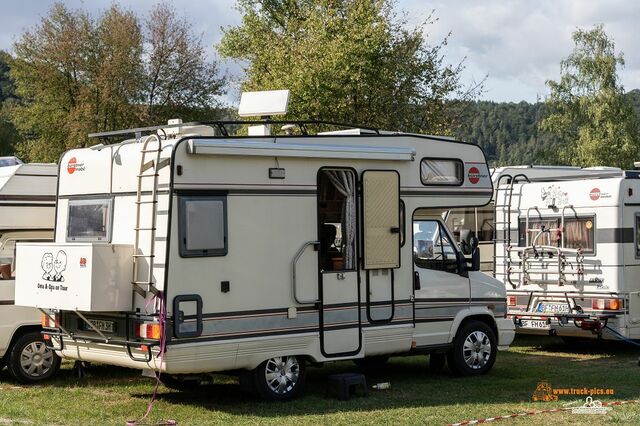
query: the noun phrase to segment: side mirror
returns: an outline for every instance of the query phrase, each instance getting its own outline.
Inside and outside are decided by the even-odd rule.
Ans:
[[[469,229],[462,228],[464,229],[460,229],[460,248],[464,255],[471,255],[478,246],[478,240],[474,233]]]

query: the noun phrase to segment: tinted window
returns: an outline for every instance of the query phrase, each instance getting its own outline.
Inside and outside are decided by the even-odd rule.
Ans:
[[[226,208],[226,196],[181,196],[179,200],[180,234],[180,255],[184,257],[223,256],[227,254],[228,248]]]
[[[67,241],[108,241],[110,236],[110,229],[111,199],[86,199],[84,200],[70,200],[67,233]]]

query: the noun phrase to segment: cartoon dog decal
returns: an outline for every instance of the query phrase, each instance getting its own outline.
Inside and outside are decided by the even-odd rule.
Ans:
[[[43,256],[41,262],[41,266],[44,272],[42,277],[44,280],[51,281],[53,280],[53,276],[52,272],[54,265],[54,259],[52,253],[47,252]]]

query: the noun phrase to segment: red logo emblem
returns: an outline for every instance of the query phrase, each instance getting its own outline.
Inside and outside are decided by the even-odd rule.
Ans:
[[[472,184],[476,184],[479,182],[480,178],[480,172],[478,168],[476,167],[471,167],[468,171],[468,178],[470,183]]]
[[[86,267],[87,261],[87,259],[83,257],[81,257],[80,260],[80,267]]]
[[[591,199],[591,200],[595,201],[599,199],[601,195],[600,189],[598,188],[594,188],[590,191],[589,195]]]
[[[69,161],[67,166],[67,170],[69,174],[72,174],[76,171],[76,167],[77,161],[76,157],[72,157]]]

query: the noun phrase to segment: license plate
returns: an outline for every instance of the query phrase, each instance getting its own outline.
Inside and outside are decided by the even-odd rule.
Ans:
[[[521,327],[523,328],[544,329],[550,329],[550,325],[546,321],[540,320],[521,320]]]
[[[89,320],[93,326],[97,329],[102,332],[110,333],[114,333],[115,331],[115,322],[111,321],[99,320],[92,319],[90,320]],[[89,331],[95,331],[87,324],[85,324],[86,329]]]
[[[565,314],[569,314],[571,311],[567,303],[563,303],[539,302],[537,308],[537,312],[542,313]]]

